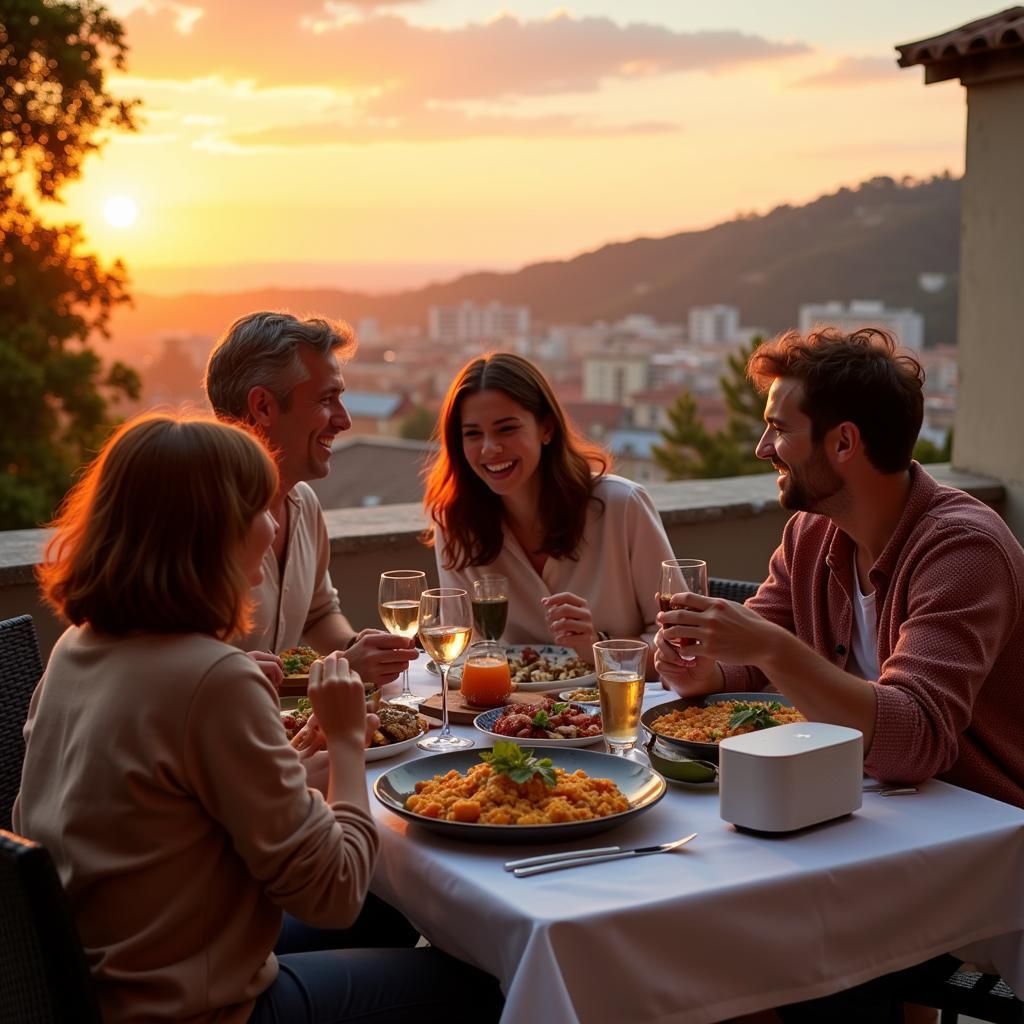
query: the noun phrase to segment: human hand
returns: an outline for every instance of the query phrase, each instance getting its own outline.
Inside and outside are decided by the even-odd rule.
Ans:
[[[284,675],[281,659],[273,653],[261,651],[251,651],[246,653],[256,664],[276,689],[280,688]]]
[[[295,734],[290,741],[291,746],[303,756],[308,756],[319,750],[326,748],[326,737],[319,725],[316,714],[312,712],[305,723]]]
[[[571,648],[580,659],[590,664],[594,663],[593,644],[599,639],[595,629],[589,604],[583,597],[569,592],[562,592],[541,599],[541,603],[545,610],[545,616],[554,642]]]
[[[358,634],[356,638],[344,652],[350,666],[357,671],[364,681],[381,686],[394,680],[419,656],[413,640],[374,629],[365,629]]]
[[[672,610],[658,613],[657,620],[661,626],[658,637],[667,641],[686,639],[697,641],[697,645],[685,646],[679,659],[684,655],[729,664],[753,665],[759,667],[767,655],[776,648],[779,638],[790,635],[754,611],[738,603],[691,593],[679,593],[672,597]]]
[[[664,685],[685,698],[718,691],[724,686],[717,662],[712,659],[696,656],[696,648],[680,648],[669,640],[663,627],[656,635],[654,646],[654,666]],[[689,656],[684,658],[681,650],[686,650]]]
[[[344,656],[336,652],[316,662],[310,667],[308,691],[319,729],[324,733],[326,745],[335,740],[348,740],[359,745],[364,745],[367,716],[364,685],[358,673],[352,670]]]

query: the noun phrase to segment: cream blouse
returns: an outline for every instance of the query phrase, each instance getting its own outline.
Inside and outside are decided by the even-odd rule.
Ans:
[[[597,482],[593,492],[605,505],[590,501],[583,540],[576,559],[548,558],[540,574],[534,569],[522,547],[506,527],[502,550],[493,562],[456,571],[443,568],[448,553],[443,533],[435,529],[435,551],[441,587],[461,587],[471,592],[472,581],[487,573],[498,573],[509,578],[509,619],[502,639],[507,643],[548,643],[553,642],[540,599],[560,592],[571,592],[588,600],[596,630],[607,632],[612,638],[642,637],[650,644],[656,632],[657,598],[662,560],[675,557],[652,499],[643,487],[618,476],[604,475]]]

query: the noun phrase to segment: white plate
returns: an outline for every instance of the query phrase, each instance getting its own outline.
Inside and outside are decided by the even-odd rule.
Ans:
[[[384,746],[367,748],[365,751],[365,761],[369,762],[389,758],[415,745],[418,740],[425,734],[421,733],[408,739],[388,744]]]
[[[572,687],[597,688],[597,679],[595,671],[569,680],[553,680],[518,682],[514,684],[514,689],[520,692],[545,692],[565,688],[568,684]],[[515,657],[529,647],[558,665],[577,656],[570,647],[548,644],[502,644],[509,657]],[[449,675],[449,683],[454,688],[461,684],[462,664],[460,659],[453,665]],[[438,674],[437,666],[430,660],[427,664],[428,671]]]
[[[473,721],[474,727],[494,741],[498,740],[511,741],[526,747],[544,747],[567,748],[588,746],[603,741],[604,737],[603,731],[594,736],[569,739],[537,738],[522,738],[494,733],[489,727],[495,723],[503,708],[494,708],[480,714],[475,717]],[[577,704],[578,709],[592,713],[592,708],[582,704]]]

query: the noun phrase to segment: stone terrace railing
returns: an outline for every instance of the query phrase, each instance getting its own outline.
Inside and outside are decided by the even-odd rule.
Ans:
[[[681,557],[706,558],[712,576],[759,581],[764,578],[771,553],[777,545],[788,514],[779,507],[775,473],[754,476],[648,485],[675,551]],[[331,542],[333,579],[340,592],[343,609],[356,627],[379,626],[376,597],[380,571],[398,568],[421,568],[436,581],[433,552],[417,540],[426,522],[419,505],[404,504],[371,508],[328,510],[325,515]],[[0,531],[0,619],[23,613],[34,615],[44,660],[62,627],[38,597],[32,568],[41,558],[48,534],[45,530]],[[999,481],[953,470],[946,463],[926,467],[940,482],[964,489],[1001,512],[1006,490]]]

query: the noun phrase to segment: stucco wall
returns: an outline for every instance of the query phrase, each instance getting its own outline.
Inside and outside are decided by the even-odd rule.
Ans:
[[[968,110],[965,181],[963,191],[958,357],[959,361],[959,390],[955,423],[953,462],[959,468],[999,478],[1006,487],[1005,517],[1018,537],[1024,535],[1024,429],[1020,415],[1024,383],[1024,73],[1017,77],[967,85]]]

